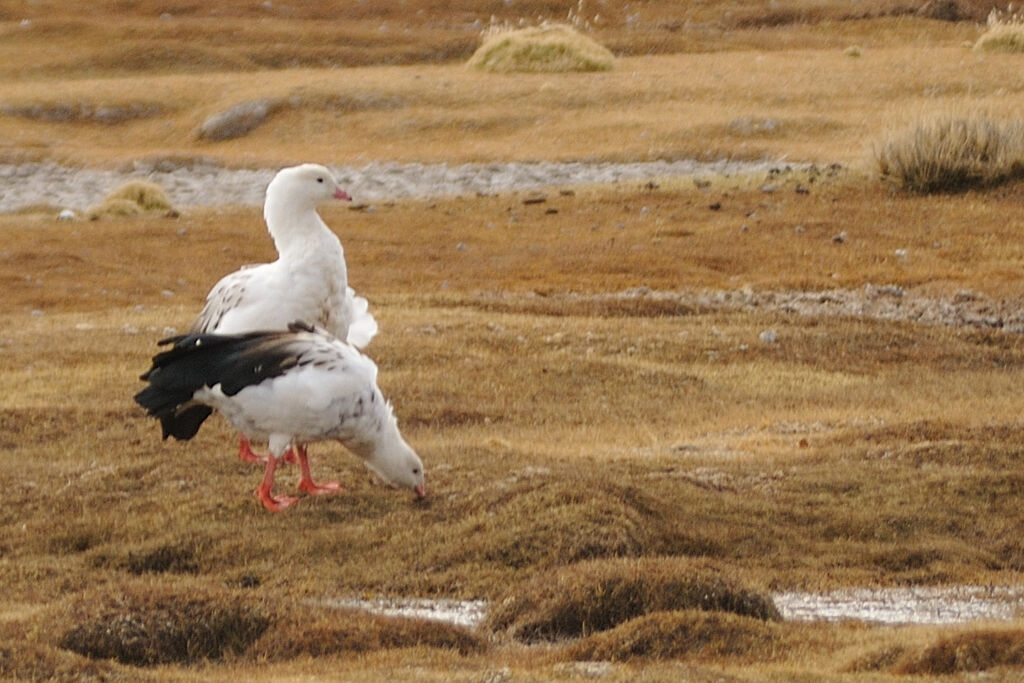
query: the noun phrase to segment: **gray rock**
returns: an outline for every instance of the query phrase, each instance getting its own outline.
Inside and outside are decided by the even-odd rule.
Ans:
[[[221,141],[237,138],[246,135],[264,122],[272,112],[275,106],[274,100],[264,99],[247,101],[237,104],[208,118],[200,127],[197,134],[200,139],[211,141]]]

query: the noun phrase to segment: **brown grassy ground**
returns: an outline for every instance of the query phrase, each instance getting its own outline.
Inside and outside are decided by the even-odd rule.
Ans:
[[[652,597],[606,629],[552,645],[525,645],[503,631],[492,635],[326,610],[307,601],[339,596],[379,595],[541,600],[545,577],[586,585],[638,557],[632,580],[654,592],[687,561],[745,592],[869,585],[1020,582],[1024,559],[1019,405],[1024,342],[1003,332],[848,318],[666,305],[652,298],[609,300],[600,295],[640,286],[672,291],[822,289],[892,283],[939,298],[964,290],[1021,301],[1020,184],[950,197],[905,197],[852,173],[836,179],[785,179],[767,193],[760,178],[547,192],[546,202],[526,205],[520,195],[380,204],[371,213],[332,208],[323,213],[346,245],[353,285],[369,297],[383,329],[371,348],[407,436],[425,458],[430,496],[422,505],[376,484],[340,446],[313,447],[314,468],[346,482],[346,495],[305,501],[284,515],[267,515],[250,494],[260,474],[234,458],[231,430],[215,420],[190,444],[164,443],[130,398],[160,336],[188,325],[213,281],[240,264],[273,257],[256,208],[196,209],[179,216],[58,223],[43,214],[0,216],[0,387],[3,509],[0,513],[0,675],[31,678],[269,679],[332,675],[347,679],[491,680],[568,678],[588,672],[575,659],[608,658],[607,680],[895,679],[903,672],[970,675],[973,666],[1009,678],[1020,673],[1019,625],[905,628],[784,623]],[[627,58],[608,76],[486,78],[453,64],[252,72],[242,60],[225,76],[218,61],[187,83],[179,61],[133,67],[109,52],[132,47],[103,40],[104,12],[77,18],[77,38],[103,68],[45,51],[42,40],[68,18],[40,14],[22,46],[37,50],[38,70],[8,68],[2,103],[55,100],[158,103],[158,116],[111,126],[2,117],[10,157],[39,156],[101,164],[153,154],[210,155],[235,164],[310,159],[339,163],[370,159],[645,158],[707,152],[851,161],[885,131],[887,107],[949,107],[953,102],[1019,111],[1021,86],[1005,78],[1020,61],[963,50],[981,27],[905,17],[839,22],[835,6],[800,3],[803,20],[782,22],[735,2],[729,24],[677,29],[724,40],[718,52]],[[204,147],[187,135],[208,113],[255,95],[284,96],[300,85],[325,103],[367,92],[405,104],[366,112],[302,106],[278,115],[245,139]],[[244,14],[201,23],[223,40],[166,38],[169,47],[243,59],[232,29],[296,31],[294,20],[257,23]],[[135,17],[108,28],[141,37],[176,27],[153,21],[155,6],[140,2]],[[783,120],[783,134],[750,138],[727,131],[742,116]],[[148,667],[80,656],[81,650],[116,657],[111,642]],[[20,9],[0,5],[6,36],[19,31]],[[840,54],[855,34],[866,50],[859,60]],[[770,28],[740,29],[743,11]],[[774,345],[758,340],[768,327],[779,333]],[[756,38],[763,52],[739,50]]]

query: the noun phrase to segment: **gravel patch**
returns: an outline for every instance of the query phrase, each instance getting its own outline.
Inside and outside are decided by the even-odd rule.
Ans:
[[[1013,333],[1024,333],[1024,304],[1019,300],[992,299],[980,293],[964,290],[945,298],[920,295],[897,285],[868,283],[863,288],[802,291],[707,290],[696,292],[658,291],[643,286],[612,293],[592,294],[566,293],[546,295],[545,300],[585,301],[590,300],[605,301],[643,299],[676,304],[680,310],[723,310],[760,311],[812,316],[830,316],[912,322],[930,325],[1000,330]],[[782,343],[774,328],[761,333],[762,343]],[[503,294],[485,295],[502,300]]]
[[[735,174],[803,168],[807,165],[765,161],[755,162],[682,160],[628,163],[550,162],[520,162],[452,165],[443,163],[438,164],[375,162],[362,166],[332,166],[337,178],[356,201],[365,202],[405,198],[424,198],[594,184],[632,182],[701,174]],[[51,162],[12,164],[0,164],[0,213],[10,212],[27,205],[43,204],[61,208],[80,209],[98,202],[110,191],[129,179],[145,179],[163,187],[176,207],[235,205],[262,206],[266,186],[278,169],[230,169],[199,159],[138,161],[125,168],[113,170],[68,167]]]

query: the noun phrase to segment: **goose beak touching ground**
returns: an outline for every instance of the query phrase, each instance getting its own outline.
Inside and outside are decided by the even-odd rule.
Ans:
[[[402,437],[391,404],[383,397],[377,384],[377,365],[351,345],[318,328],[295,322],[282,332],[254,332],[238,334],[187,334],[163,340],[160,344],[171,348],[154,355],[151,368],[140,378],[148,383],[134,398],[151,416],[160,420],[164,438],[191,439],[214,409],[219,412],[247,439],[262,440],[270,444],[263,479],[255,494],[267,510],[280,511],[294,504],[298,498],[273,496],[275,468],[292,453],[303,475],[298,488],[310,495],[341,493],[342,487],[336,481],[318,485],[312,481],[306,444],[335,439],[364,461],[365,465],[388,483],[412,489],[420,499],[425,496],[424,469],[421,459]]]

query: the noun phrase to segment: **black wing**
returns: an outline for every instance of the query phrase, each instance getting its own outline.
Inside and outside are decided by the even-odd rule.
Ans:
[[[219,384],[224,395],[232,396],[244,388],[281,375],[298,364],[302,351],[309,348],[296,333],[313,332],[313,328],[301,323],[293,323],[287,332],[258,332],[230,335],[204,334],[188,334],[161,340],[158,345],[172,347],[155,355],[150,369],[139,378],[150,383],[134,396],[135,401],[161,422],[164,438],[171,436],[185,441],[195,435],[203,422],[213,412],[211,407],[196,402],[193,397],[197,390]]]

